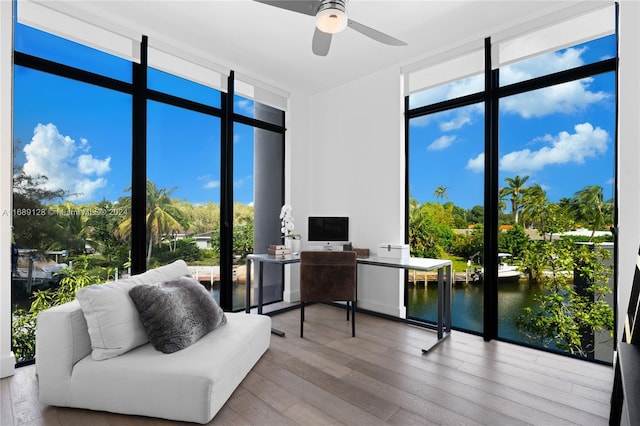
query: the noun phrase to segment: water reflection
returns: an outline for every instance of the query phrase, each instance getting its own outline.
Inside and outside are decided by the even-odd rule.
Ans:
[[[522,314],[525,307],[535,307],[534,297],[543,292],[544,285],[521,278],[521,281],[500,283],[498,287],[498,336],[503,339],[524,343],[531,343],[527,336],[517,328],[516,321]],[[452,324],[454,328],[481,333],[483,329],[483,285],[479,283],[471,284],[454,284],[452,291]],[[426,285],[410,285],[408,289],[408,297],[407,316],[411,319],[436,323],[437,319],[437,283],[433,282]],[[588,355],[602,361],[610,362],[612,358],[613,344],[608,332],[602,332],[597,335],[595,353]]]
[[[517,329],[515,322],[522,313],[524,307],[533,306],[535,295],[541,293],[542,285],[535,283],[531,283],[527,280],[521,280],[516,282],[500,283],[498,287],[499,302],[498,307],[499,333],[500,337],[511,340],[526,341],[526,336]],[[452,323],[453,327],[471,331],[481,333],[483,328],[483,285],[478,283],[471,284],[455,284],[452,290]],[[422,285],[410,286],[408,290],[408,318],[436,323],[437,317],[437,283],[430,283],[426,286]]]

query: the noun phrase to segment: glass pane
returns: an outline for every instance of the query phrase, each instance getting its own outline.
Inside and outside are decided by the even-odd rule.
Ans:
[[[244,308],[245,304],[246,255],[250,253],[266,253],[269,245],[282,243],[281,225],[279,217],[283,199],[284,177],[284,139],[283,134],[236,123],[234,127],[234,235],[233,250],[235,266],[233,300],[234,309]],[[266,263],[263,270],[263,302],[267,304],[283,300],[284,279],[282,266]],[[284,127],[284,113],[256,102],[253,111],[256,119],[267,121],[279,115],[280,121],[273,123]],[[251,298],[252,304],[256,301],[253,292],[257,286],[256,270],[252,271],[253,285]]]
[[[15,72],[14,129],[14,161],[12,290],[14,350],[19,361],[33,357],[33,325],[38,311],[74,298],[76,286],[113,280],[128,272],[130,244],[128,234],[117,232],[121,225],[130,221],[130,209],[125,190],[131,183],[131,97],[121,93],[17,66]],[[36,301],[31,314],[25,312]],[[70,286],[59,285],[64,278]]]
[[[483,229],[484,115],[483,104],[476,104],[416,118],[410,120],[409,149],[410,224],[409,235],[412,256],[421,257],[447,258],[452,260],[455,280],[452,296],[452,323],[454,327],[482,333],[483,315],[483,288],[479,281],[482,265]],[[437,321],[437,278],[434,274],[409,271],[408,280],[408,297],[407,316],[412,319],[433,322]]]
[[[207,105],[217,107],[221,107],[221,96],[220,91],[203,85],[153,68],[148,68],[148,87],[151,89]]]
[[[613,222],[615,131],[615,73],[607,73],[506,98],[500,100],[500,121],[499,174],[501,207],[499,243],[499,251],[509,255],[499,269],[499,336],[506,339],[542,346],[608,362],[612,359],[613,342],[608,333],[613,321],[612,302],[612,270],[610,270],[613,238],[609,230]],[[580,336],[577,342],[569,337],[577,331]],[[590,309],[601,308],[600,315],[594,315]],[[514,269],[520,273],[512,280]],[[600,249],[611,252],[602,256]]]
[[[148,223],[147,238],[148,250],[147,265],[148,269],[180,259],[185,260],[194,276],[211,291],[218,302],[220,285],[219,239],[220,207],[220,119],[215,117],[156,102],[148,101],[147,142],[147,205]]]
[[[234,311],[245,307],[246,281],[246,256],[254,251],[254,162],[254,136],[254,127],[234,123],[234,139],[233,148],[234,152],[233,177],[234,210],[233,231],[233,283],[232,302]],[[264,302],[272,298],[266,290],[268,286],[264,284],[265,293]],[[251,277],[257,278],[254,272]]]
[[[236,95],[234,97],[234,112],[241,115],[262,120],[269,123],[279,125],[283,125],[284,119],[284,112],[278,109],[262,104],[251,99]]]
[[[132,82],[132,63],[121,58],[39,30],[16,22],[14,47],[16,51],[63,64],[127,82]]]
[[[279,217],[282,199],[284,146],[282,134],[235,123],[234,130],[234,233],[233,251],[234,261],[234,280],[233,303],[234,309],[244,308],[245,304],[246,255],[252,253],[266,253],[270,244],[282,244]],[[263,302],[267,304],[283,300],[283,266],[266,263],[263,270]],[[255,269],[251,276],[255,278],[252,290],[256,288],[257,277]],[[253,293],[251,299],[253,304],[256,300]]]
[[[616,57],[616,40],[615,35],[610,35],[596,40],[530,58],[501,67],[500,71],[500,85],[503,86],[543,76],[581,66],[598,62],[605,59]]]

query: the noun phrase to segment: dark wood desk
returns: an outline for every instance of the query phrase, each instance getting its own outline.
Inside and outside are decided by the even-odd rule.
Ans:
[[[438,276],[438,319],[435,328],[437,332],[437,342],[427,348],[423,348],[423,353],[428,352],[445,339],[451,335],[451,289],[452,281],[451,276],[452,262],[448,260],[423,258],[414,258],[398,259],[377,257],[357,258],[357,264],[381,267],[388,267],[409,270],[428,271],[437,270]],[[257,313],[262,315],[263,295],[263,285],[262,280],[264,263],[285,264],[300,263],[300,255],[273,256],[265,254],[252,254],[247,256],[246,289],[246,312],[249,313],[251,308],[250,298],[251,292],[251,268],[253,261],[258,264],[259,270],[257,304]],[[272,333],[283,337],[285,333],[279,330],[272,329]]]

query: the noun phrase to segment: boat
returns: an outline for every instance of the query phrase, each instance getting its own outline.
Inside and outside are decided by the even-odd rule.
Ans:
[[[518,281],[520,278],[520,272],[518,266],[511,265],[505,262],[505,260],[509,259],[513,256],[509,253],[498,253],[498,257],[499,261],[498,266],[498,282],[507,282]]]
[[[513,265],[508,264],[506,260],[511,258],[513,256],[509,253],[498,253],[498,282],[501,283],[514,282],[520,280],[520,272],[518,267]],[[473,274],[472,273],[474,281],[481,281],[483,278],[484,268],[476,268]]]

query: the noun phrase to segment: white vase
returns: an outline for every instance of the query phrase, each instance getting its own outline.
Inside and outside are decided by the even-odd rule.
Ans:
[[[289,237],[285,237],[285,246],[291,250],[292,254],[298,254],[300,250],[301,246],[301,241],[300,239],[296,239]]]

